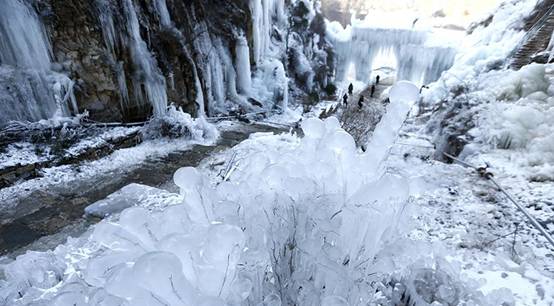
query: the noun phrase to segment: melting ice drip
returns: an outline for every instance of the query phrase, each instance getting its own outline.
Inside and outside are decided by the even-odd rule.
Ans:
[[[12,120],[24,120],[35,121],[56,116],[66,116],[71,114],[67,102],[71,102],[73,112],[77,113],[78,111],[72,89],[74,84],[67,76],[50,71],[51,61],[51,50],[44,27],[33,8],[27,3],[22,0],[5,0],[0,3],[0,103],[2,110],[0,114],[0,125]]]
[[[370,80],[374,60],[381,52],[396,57],[398,70],[397,75],[398,80],[409,80],[417,83],[424,84],[435,81],[439,78],[441,73],[452,66],[456,52],[451,48],[425,47],[427,36],[425,32],[401,29],[385,29],[354,27],[348,38],[341,37],[342,34],[330,33],[338,57],[337,72],[337,78],[342,81],[346,76],[348,67],[353,63],[356,69],[356,79],[365,82]]]

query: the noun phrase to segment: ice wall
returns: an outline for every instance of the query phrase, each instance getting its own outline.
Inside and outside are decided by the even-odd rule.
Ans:
[[[44,28],[38,16],[30,4],[22,0],[5,0],[0,3],[0,82],[3,86],[0,90],[0,125],[4,124],[11,120],[35,121],[56,116],[66,116],[72,112],[77,113],[78,111],[73,94],[73,83],[67,76],[50,71],[51,67],[51,48]]]
[[[245,95],[249,90],[249,81],[250,67],[243,67],[249,63],[249,57],[244,58],[245,54],[248,50],[248,46],[237,46],[237,65],[248,71],[243,71],[238,78],[236,70],[230,51],[220,38],[210,36],[205,23],[198,24],[198,35],[194,43],[196,50],[200,50],[197,59],[197,65],[203,77],[203,84],[206,94],[205,99],[208,103],[211,113],[224,113],[237,107],[237,105],[247,106],[246,96],[238,94],[238,90]],[[241,44],[240,37],[237,44]],[[205,59],[203,62],[199,59]],[[242,74],[243,73],[248,73],[248,75]]]
[[[439,79],[442,73],[452,67],[455,58],[456,52],[454,49],[450,48],[428,47],[423,47],[419,45],[409,44],[407,45],[403,45],[396,49],[396,55],[398,59],[399,66],[397,71],[399,80],[409,80],[419,84],[428,84]]]
[[[198,24],[196,30],[195,49],[199,51],[197,62],[204,81],[199,85],[204,88],[204,98],[208,102],[211,113],[223,113],[240,108],[246,111],[259,110],[259,107],[268,110],[286,108],[288,103],[288,79],[283,65],[278,59],[282,54],[281,47],[271,41],[270,33],[274,27],[285,25],[284,3],[282,0],[253,0],[248,3],[251,10],[253,27],[252,40],[252,50],[248,44],[248,39],[242,34],[237,34],[230,46],[223,40],[210,34],[207,24],[203,22]],[[256,102],[256,106],[250,102],[253,98]]]
[[[337,54],[337,79],[341,80],[345,79],[347,71],[351,64],[354,64],[356,71],[356,79],[363,82],[369,82],[375,58],[381,53],[385,53],[395,57],[397,62],[397,80],[409,80],[422,85],[437,80],[441,73],[452,66],[455,54],[455,50],[451,48],[429,47],[425,45],[429,33],[407,29],[390,29],[355,26],[344,29],[334,23],[329,26],[328,32]]]

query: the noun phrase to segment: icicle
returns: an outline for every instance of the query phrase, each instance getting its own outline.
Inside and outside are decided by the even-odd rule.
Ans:
[[[145,102],[148,101],[153,106],[154,116],[160,116],[166,113],[167,99],[165,79],[160,73],[155,60],[148,49],[146,44],[140,34],[140,29],[138,20],[132,0],[125,0],[124,10],[126,15],[129,40],[128,42],[132,60],[137,69],[137,71],[133,78],[133,91],[136,100]],[[146,94],[146,98],[144,97],[143,90]]]
[[[237,39],[236,46],[236,59],[237,81],[237,88],[239,92],[244,95],[248,95],[250,91],[251,87],[251,80],[250,59],[249,48],[245,36],[241,36]]]
[[[273,28],[273,18],[275,17],[278,23],[284,23],[286,20],[284,9],[284,0],[250,0],[249,6],[251,11],[253,28],[253,45],[254,60],[256,65],[260,65],[271,49],[271,37],[270,35]]]
[[[116,48],[116,39],[118,38],[117,33],[115,29],[112,10],[108,1],[109,0],[96,0],[96,4],[100,23],[101,23],[102,27],[102,32],[104,41],[114,60],[115,60]]]
[[[217,56],[221,59],[223,67],[224,77],[224,85],[226,89],[226,93],[227,99],[231,100],[240,104],[246,105],[246,99],[238,95],[237,88],[237,74],[233,65],[231,55],[228,49],[223,46],[221,40],[217,39],[219,40],[214,41],[214,45],[217,51]]]
[[[250,0],[250,7],[252,16],[252,20],[253,26],[252,25],[253,33],[253,46],[254,60],[257,66],[261,61],[265,53],[265,38],[263,16],[263,11],[262,0]]]
[[[167,27],[171,26],[171,20],[169,12],[167,7],[166,0],[155,0],[155,4],[160,20],[162,26]]]

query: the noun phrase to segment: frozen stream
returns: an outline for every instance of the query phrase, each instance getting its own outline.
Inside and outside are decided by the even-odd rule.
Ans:
[[[96,221],[83,218],[83,209],[90,204],[102,199],[126,185],[136,183],[176,191],[177,187],[170,181],[174,172],[181,167],[196,166],[204,159],[212,154],[232,147],[248,137],[252,133],[278,131],[279,129],[264,125],[255,125],[237,124],[238,126],[222,132],[220,138],[214,146],[195,145],[185,150],[176,151],[159,158],[151,158],[135,166],[122,168],[90,177],[75,179],[63,184],[39,188],[28,193],[23,193],[10,200],[12,208],[1,212],[3,222],[0,226],[0,248],[2,255],[15,251],[14,256],[30,249],[35,250],[48,249],[65,241],[68,235],[74,236],[80,234]],[[80,171],[78,166],[71,171]],[[29,247],[24,247],[32,243]]]

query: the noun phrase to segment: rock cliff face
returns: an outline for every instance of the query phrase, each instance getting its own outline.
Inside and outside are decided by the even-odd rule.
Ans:
[[[310,28],[312,21],[320,17],[311,1],[256,0],[7,0],[0,4],[0,9],[23,20],[29,14],[44,34],[43,44],[49,49],[41,64],[22,65],[16,60],[0,58],[0,84],[17,89],[11,93],[0,87],[0,108],[7,108],[11,105],[23,105],[26,111],[18,111],[0,118],[0,125],[10,120],[38,120],[60,115],[71,115],[88,111],[90,119],[100,121],[142,121],[153,115],[163,114],[168,104],[172,103],[195,115],[225,113],[239,108],[249,110],[260,108],[269,110],[283,105],[288,99],[288,77],[307,79],[292,71],[290,62],[299,58],[308,60],[304,70],[320,75],[315,89],[310,83],[300,88],[307,94],[327,85],[333,69],[321,69],[328,54],[316,54],[312,51],[326,48],[324,36],[313,44],[314,32]],[[36,97],[37,90],[31,85],[23,88],[16,79],[31,70],[40,72],[41,86],[58,90],[44,90],[46,98]],[[295,31],[289,26],[294,17],[290,8],[297,7],[300,2],[306,10],[301,17],[307,23]],[[11,42],[0,44],[0,50],[31,49],[40,44],[35,34],[30,44]],[[0,23],[0,38],[16,36],[18,29],[12,26],[13,22]],[[301,53],[291,57],[286,55],[294,50]],[[34,96],[33,104],[25,96]],[[295,42],[290,50],[288,43],[291,40]],[[319,29],[320,35],[326,31]]]
[[[250,20],[247,3],[224,0],[210,5],[207,10],[204,1],[180,1],[168,0],[164,9],[160,1],[117,1],[97,0],[93,1],[73,0],[41,0],[40,11],[46,13],[45,22],[51,34],[54,61],[61,63],[61,69],[69,74],[70,78],[76,81],[76,96],[80,111],[88,110],[91,117],[99,120],[130,121],[144,120],[153,113],[153,107],[148,100],[155,100],[157,92],[148,93],[148,85],[158,82],[165,88],[167,99],[189,113],[196,114],[198,106],[196,100],[198,90],[195,74],[199,73],[198,79],[202,80],[206,78],[197,67],[195,60],[202,60],[202,50],[197,50],[193,43],[197,30],[194,26],[210,20],[207,30],[212,34],[232,42],[234,32],[248,24],[240,21]],[[138,28],[134,29],[132,18],[137,18]],[[133,37],[135,30],[141,37]],[[129,15],[132,9],[136,16]],[[145,64],[140,61],[152,61]],[[143,48],[137,45],[144,44]]]

